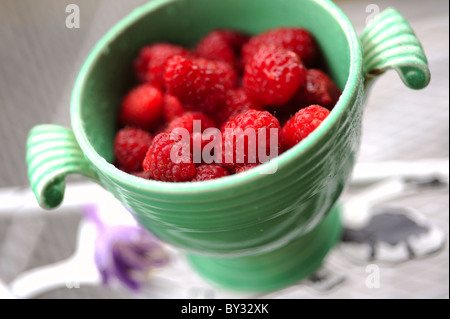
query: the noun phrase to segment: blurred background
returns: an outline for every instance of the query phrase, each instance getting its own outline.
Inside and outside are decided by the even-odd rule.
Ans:
[[[106,31],[135,7],[148,1],[142,0],[0,0],[0,198],[7,199],[0,202],[0,298],[3,286],[7,286],[23,271],[55,262],[70,256],[75,249],[80,212],[76,207],[60,208],[61,214],[45,212],[35,207],[29,215],[7,198],[24,203],[30,200],[25,162],[25,145],[28,132],[33,126],[44,123],[52,123],[70,126],[69,108],[71,91],[77,74],[88,53]],[[445,0],[420,1],[382,0],[336,0],[337,5],[347,14],[358,33],[362,31],[374,5],[381,10],[392,6],[402,13],[410,23],[421,41],[428,57],[432,78],[430,85],[422,91],[411,91],[405,87],[395,72],[389,72],[376,81],[369,95],[364,121],[363,141],[358,163],[373,165],[395,161],[402,167],[427,171],[445,171],[440,165],[449,161],[449,3]],[[393,265],[380,266],[385,277],[380,289],[369,289],[363,284],[367,274],[362,264],[353,263],[336,250],[327,261],[330,278],[340,283],[328,290],[306,283],[266,296],[272,298],[325,298],[332,297],[355,298],[448,298],[448,245],[444,245],[435,254],[418,259]],[[420,193],[390,203],[414,208],[448,238],[448,187],[445,191]],[[98,286],[83,286],[78,289],[59,288],[36,296],[42,298],[120,298],[137,297],[122,289],[109,289]],[[192,289],[181,295],[187,297],[197,297],[206,291],[205,296],[234,296],[211,288],[188,269],[184,269],[176,284]],[[76,4],[80,11],[80,28],[66,28],[66,9],[69,4]],[[157,286],[144,297],[171,297],[170,288],[159,295]],[[348,197],[361,191],[356,186],[349,189]]]

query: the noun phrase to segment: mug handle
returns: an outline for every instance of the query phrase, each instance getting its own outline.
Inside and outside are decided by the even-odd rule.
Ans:
[[[60,205],[64,197],[65,185],[65,177],[70,174],[79,174],[99,182],[98,176],[90,166],[77,142],[73,133],[70,129],[57,125],[47,124],[34,127],[29,133],[26,148],[26,158],[29,182],[39,204],[42,208],[49,209],[55,208]]]
[[[363,70],[366,80],[366,86],[370,85],[375,78],[389,69],[395,69],[406,86],[412,89],[422,89],[426,87],[430,80],[430,72],[426,56],[420,42],[414,32],[410,25],[406,20],[399,12],[392,8],[388,8],[372,19],[368,24],[360,37],[363,50]]]

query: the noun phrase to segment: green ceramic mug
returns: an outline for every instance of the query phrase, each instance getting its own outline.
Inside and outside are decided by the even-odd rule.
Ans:
[[[132,12],[109,31],[94,48],[81,70],[74,88],[71,104],[71,121],[73,131],[56,125],[40,125],[31,130],[27,146],[27,159],[30,183],[40,205],[45,208],[53,208],[61,203],[64,191],[64,179],[67,174],[82,174],[98,182],[133,212],[138,222],[163,240],[187,251],[193,266],[206,278],[230,288],[263,291],[286,286],[312,273],[337,241],[341,230],[336,203],[350,176],[359,147],[365,94],[371,80],[391,67],[397,71],[405,84],[414,89],[421,89],[428,84],[430,76],[425,55],[411,27],[397,11],[389,9],[378,15],[367,27],[360,39],[344,13],[329,0],[153,0]],[[132,61],[142,46],[161,40],[190,46],[214,28],[233,28],[253,34],[278,26],[297,26],[307,28],[315,35],[331,74],[343,93],[335,108],[319,128],[301,143],[272,161],[247,172],[211,181],[195,183],[166,183],[141,179],[120,171],[112,165],[116,115],[121,99],[133,83]],[[260,174],[264,170],[271,170],[275,164],[277,168],[275,174]]]

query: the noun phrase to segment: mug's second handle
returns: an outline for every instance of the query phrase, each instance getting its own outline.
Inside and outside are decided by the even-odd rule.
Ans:
[[[374,78],[389,69],[395,69],[398,73],[403,81],[409,88],[416,89],[421,89],[427,86],[430,80],[430,73],[426,57],[420,42],[409,24],[399,12],[392,8],[388,8],[371,20],[361,35],[361,41],[363,49],[363,66],[366,79],[366,85],[370,84]]]
[[[28,176],[31,187],[37,199],[40,206],[47,209],[55,208],[62,202],[65,188],[65,177],[69,174],[80,174],[92,179],[98,181],[98,176],[91,168],[78,144],[72,131],[64,127],[57,125],[48,124],[36,126],[30,131],[27,142],[27,149],[26,160],[28,168]]]

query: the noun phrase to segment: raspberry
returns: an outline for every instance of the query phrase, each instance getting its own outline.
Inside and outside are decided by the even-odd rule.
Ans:
[[[245,67],[243,83],[245,90],[249,97],[260,102],[262,105],[282,105],[289,101],[306,79],[306,70],[298,56],[294,52],[272,46],[267,47],[262,47],[248,62]]]
[[[167,61],[164,76],[164,86],[168,93],[177,97],[183,104],[186,108],[196,111],[211,111],[218,108],[224,103],[226,95],[226,91],[237,85],[237,76],[233,68],[227,64],[219,61],[210,61],[202,59],[190,60],[180,56],[176,56],[171,58]]]
[[[312,35],[306,30],[299,28],[278,28],[276,29],[270,30],[253,37],[242,47],[242,56],[245,63],[250,60],[253,55],[256,54],[261,47],[267,45],[273,45],[287,49],[297,53],[301,60],[307,67],[311,67],[314,63],[318,54],[318,47]]]
[[[181,116],[176,118],[170,122],[166,130],[168,132],[170,132],[176,128],[183,128],[187,130],[191,135],[194,130],[194,120],[200,121],[201,127],[201,133],[206,129],[211,127],[215,127],[215,122],[207,116],[202,113],[198,112],[187,112]]]
[[[228,42],[220,31],[213,31],[203,38],[199,43],[196,49],[196,52],[200,57],[211,60],[217,60],[222,61],[234,66],[235,60],[235,56],[234,51],[232,47]]]
[[[300,88],[296,96],[295,100],[298,104],[299,108],[306,107],[310,105],[317,104],[331,110],[337,102],[342,92],[337,88],[333,81],[329,78],[327,74],[319,70],[313,69],[307,70],[307,75],[305,84]]]
[[[176,55],[189,57],[190,55],[188,50],[180,46],[164,43],[158,43],[144,47],[140,52],[134,63],[135,72],[139,80],[143,82],[148,82],[153,85],[162,88],[162,81],[164,70],[164,66],[167,59]]]
[[[150,133],[140,129],[131,127],[126,127],[126,128],[119,130],[115,137],[114,146],[114,152],[118,167],[125,171],[133,172],[142,170],[142,163],[148,150],[152,143],[153,137]]]
[[[175,182],[180,182],[189,181],[196,176],[196,166],[192,160],[192,155],[189,150],[189,145],[185,145],[183,139],[175,139],[171,133],[164,132],[157,135],[154,139],[152,144],[147,153],[143,163],[144,170],[148,173],[150,178],[158,181]],[[171,156],[172,148],[176,146],[177,153],[175,153],[176,160],[172,161]],[[182,152],[187,149],[189,152]]]
[[[218,165],[201,165],[197,167],[197,173],[194,179],[191,180],[194,182],[203,181],[215,179],[226,176],[230,175],[230,173],[224,168]]]
[[[322,106],[316,105],[312,105],[308,107],[303,109],[302,109],[295,114],[283,127],[281,133],[281,138],[284,148],[287,149],[291,148],[300,142],[316,129],[325,119],[329,115],[330,111]]]
[[[201,58],[198,58],[193,60],[199,67],[202,75],[206,81],[215,80],[212,84],[223,86],[227,89],[231,89],[237,87],[238,83],[238,78],[235,70],[228,64],[222,61],[213,61]],[[215,75],[215,77],[207,78],[212,75]]]
[[[164,103],[162,112],[163,114],[164,119],[169,122],[180,116],[185,113],[185,111],[182,104],[177,97],[174,96],[169,94],[165,94],[164,97]]]
[[[229,90],[227,93],[225,103],[214,115],[217,123],[221,125],[233,117],[237,115],[245,112],[251,109],[261,110],[264,108],[259,104],[250,99],[246,93],[243,89],[236,89],[234,90]]]
[[[240,59],[240,53],[242,46],[249,40],[248,36],[238,32],[230,30],[217,30],[212,32],[211,32],[202,39],[197,46],[196,51],[199,56],[206,59],[223,61],[233,66],[238,70],[242,68],[242,63]]]
[[[149,130],[153,129],[160,119],[164,102],[163,97],[163,93],[155,87],[149,84],[142,84],[127,94],[122,103],[119,113],[119,121],[122,126],[127,125]]]
[[[281,150],[279,137],[280,125],[277,119],[267,111],[250,110],[236,116],[224,124],[222,131],[222,136],[223,140],[222,147],[222,163],[228,168],[235,169],[243,164],[260,163],[264,160],[259,156],[278,156]],[[265,145],[259,145],[260,134],[264,134],[261,132],[265,132]],[[245,137],[245,132],[254,132],[255,140]],[[271,149],[271,143],[276,143],[276,154],[272,154]],[[238,140],[243,141],[243,147],[239,145]],[[271,138],[271,133],[273,136],[273,128],[277,134]],[[264,152],[262,155],[260,151]]]
[[[195,95],[191,90],[195,89],[194,83],[200,74],[200,71],[198,65],[195,65],[193,61],[189,59],[185,58],[181,56],[175,56],[167,60],[164,73],[163,80],[164,87],[169,94],[172,94],[178,97],[183,97],[183,100],[190,100],[194,98],[190,95]]]

